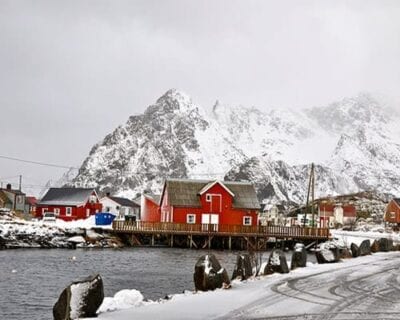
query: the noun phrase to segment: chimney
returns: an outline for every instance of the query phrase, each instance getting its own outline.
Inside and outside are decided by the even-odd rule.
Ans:
[[[8,190],[11,190],[12,188],[11,184],[9,182],[6,186],[7,191]]]
[[[110,192],[107,192],[106,195],[108,197],[110,197]]]

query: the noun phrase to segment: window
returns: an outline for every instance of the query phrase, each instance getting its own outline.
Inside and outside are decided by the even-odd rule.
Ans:
[[[244,216],[243,219],[243,225],[247,225],[248,226],[252,224],[252,217],[250,216]]]
[[[396,215],[395,217],[395,212],[390,212],[390,218],[395,219]]]
[[[105,212],[110,212],[111,210],[112,209],[108,206],[105,208]]]
[[[18,195],[16,200],[18,204],[20,204],[24,203],[24,197],[22,195]]]
[[[90,203],[96,203],[97,198],[96,197],[95,195],[91,195],[89,198]]]
[[[71,216],[72,214],[72,207],[66,207],[66,216]]]
[[[57,216],[61,215],[60,214],[60,208],[54,208],[54,214]]]
[[[211,194],[206,194],[206,200],[207,202],[211,202]]]
[[[194,224],[196,219],[196,218],[195,214],[187,214],[187,223],[190,224]]]

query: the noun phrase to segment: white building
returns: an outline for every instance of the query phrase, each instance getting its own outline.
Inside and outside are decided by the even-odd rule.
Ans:
[[[140,206],[134,202],[128,199],[119,197],[115,197],[107,195],[99,200],[103,206],[103,212],[108,212],[116,215],[116,218],[120,220],[131,219],[129,220],[135,221],[140,220]]]

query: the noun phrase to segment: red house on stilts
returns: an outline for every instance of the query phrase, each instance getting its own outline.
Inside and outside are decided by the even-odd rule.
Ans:
[[[99,199],[95,189],[89,188],[50,188],[38,204],[36,210],[37,216],[42,217],[45,212],[53,212],[60,219],[67,221],[81,219],[85,219],[94,214],[102,211],[102,205],[99,201]]]
[[[204,180],[169,179],[165,182],[160,201],[160,222],[166,222],[196,224],[211,224],[215,230],[218,230],[218,225],[244,225],[253,226],[257,225],[257,216],[260,206],[254,187],[250,182],[231,182],[215,180],[214,181]]]

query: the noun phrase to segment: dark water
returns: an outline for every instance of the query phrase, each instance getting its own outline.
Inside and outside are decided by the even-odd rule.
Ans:
[[[0,319],[12,320],[17,319],[52,319],[52,307],[62,291],[70,282],[98,271],[103,278],[106,296],[112,296],[121,289],[136,289],[142,292],[145,298],[152,299],[162,298],[169,294],[193,289],[193,269],[197,258],[209,251],[201,251],[167,248],[129,248],[121,250],[104,249],[100,250],[86,250],[82,249],[74,250],[56,249],[44,250],[40,249],[34,250],[23,249],[0,251]],[[216,251],[214,253],[231,274],[235,261],[235,253]],[[76,257],[75,261],[70,260],[72,256]]]
[[[152,299],[164,298],[167,294],[180,293],[184,290],[194,290],[193,279],[193,272],[195,263],[200,256],[209,252],[184,249],[162,248],[127,248],[122,250],[104,249],[96,250],[36,249],[25,249],[0,251],[0,319],[14,320],[27,319],[52,319],[52,308],[63,289],[71,282],[96,272],[100,273],[103,278],[106,296],[112,296],[121,289],[136,289],[142,292],[145,298]],[[221,251],[212,251],[227,270],[231,276],[235,264],[237,252]],[[263,253],[263,260],[267,259],[269,253]],[[76,257],[75,261],[71,260],[72,255]]]

